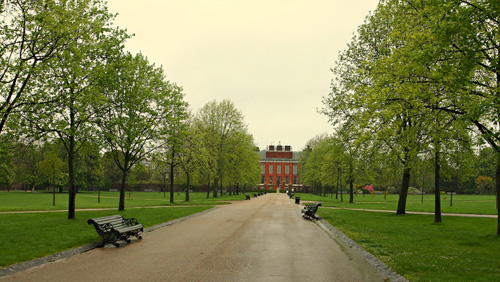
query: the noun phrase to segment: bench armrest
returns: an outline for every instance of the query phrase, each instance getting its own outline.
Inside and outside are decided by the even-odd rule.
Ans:
[[[139,224],[136,218],[124,218],[124,222],[129,226],[131,226]]]

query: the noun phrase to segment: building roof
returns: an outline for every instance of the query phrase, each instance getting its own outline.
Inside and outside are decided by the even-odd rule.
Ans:
[[[274,146],[275,145],[270,145],[264,150],[260,150],[259,153],[261,162],[262,161],[299,161],[300,156],[302,155],[302,151],[293,151],[291,150],[291,146],[284,146],[280,145]]]

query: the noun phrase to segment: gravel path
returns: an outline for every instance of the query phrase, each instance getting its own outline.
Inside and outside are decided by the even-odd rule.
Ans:
[[[300,217],[300,206],[283,194],[268,194],[263,196],[231,205],[221,206],[204,213],[146,233],[141,241],[133,241],[118,248],[112,247],[99,248],[12,274],[0,279],[7,281],[300,281],[312,279],[316,281],[383,281],[387,277],[396,282],[398,278],[390,270],[386,271],[372,262],[377,260],[358,253],[352,243],[345,240],[323,221],[311,222]]]

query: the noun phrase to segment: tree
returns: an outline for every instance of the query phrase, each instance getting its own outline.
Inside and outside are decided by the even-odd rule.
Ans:
[[[183,135],[182,148],[179,153],[179,163],[186,176],[186,195],[185,200],[186,202],[190,201],[189,191],[190,191],[191,180],[193,175],[196,171],[203,171],[207,170],[207,165],[208,153],[202,145],[203,144],[201,135],[195,126],[192,115],[190,115],[186,122],[186,134]]]
[[[324,99],[325,108],[322,112],[327,115],[334,126],[346,125],[350,130],[358,132],[360,140],[371,140],[378,143],[377,147],[385,147],[393,157],[399,160],[403,167],[401,192],[398,203],[397,214],[405,214],[406,201],[410,180],[411,170],[419,153],[427,146],[429,141],[426,133],[430,120],[426,118],[427,114],[417,98],[421,91],[412,82],[411,78],[399,73],[401,61],[396,60],[398,54],[394,54],[403,43],[400,38],[391,37],[393,30],[392,24],[396,21],[398,13],[390,5],[384,6],[380,4],[377,10],[365,20],[365,24],[359,27],[358,34],[348,46],[347,50],[340,54],[336,67],[332,70],[336,77],[332,82],[332,90],[329,96]]]
[[[75,217],[76,178],[75,159],[77,152],[92,134],[94,128],[91,123],[96,111],[102,103],[102,96],[97,90],[97,83],[107,59],[122,48],[122,43],[127,37],[123,30],[111,28],[111,22],[114,16],[108,12],[104,2],[100,0],[88,0],[84,1],[72,1],[50,2],[59,13],[46,15],[60,31],[53,32],[65,34],[63,38],[64,47],[54,51],[39,69],[44,71],[35,74],[37,79],[33,84],[31,88],[22,90],[30,95],[24,98],[24,104],[19,104],[21,121],[21,129],[26,129],[23,133],[29,135],[33,134],[46,135],[50,138],[59,138],[64,146],[68,156],[69,177],[70,187],[69,191],[68,220]],[[62,21],[59,17],[68,17],[74,21],[66,22],[67,26],[59,26],[55,23]],[[22,97],[19,92],[17,97]],[[64,14],[63,11],[71,11]]]
[[[241,112],[237,110],[232,102],[228,100],[224,100],[219,103],[215,101],[208,103],[202,108],[198,112],[194,119],[195,128],[201,138],[203,150],[208,153],[206,160],[208,165],[203,173],[208,180],[213,179],[214,187],[213,197],[217,197],[217,188],[220,186],[222,194],[223,181],[237,183],[246,179],[252,179],[257,176],[260,169],[256,152],[254,151],[255,145],[251,136],[247,131],[247,127],[243,121],[243,116]]]
[[[492,178],[491,177],[483,176],[479,176],[476,180],[477,189],[480,194],[490,194],[494,193],[495,189],[494,182]]]
[[[12,161],[13,155],[12,157],[10,146],[10,142],[1,136],[0,137],[1,142],[0,145],[0,185],[5,186],[10,190],[10,187],[14,181],[15,175],[14,167],[12,165]]]
[[[44,83],[42,76],[46,70],[46,64],[58,54],[69,47],[74,42],[83,35],[90,36],[89,30],[81,30],[93,24],[101,23],[99,16],[100,8],[103,4],[102,0],[67,1],[49,1],[27,0],[25,1],[3,1],[0,10],[1,17],[0,24],[0,112],[0,134],[4,131],[10,116],[14,113],[21,111],[20,107],[33,103],[32,96],[37,94],[38,86]],[[12,120],[11,125],[16,128],[16,121]]]
[[[39,142],[26,144],[22,142],[17,142],[19,143],[14,144],[13,155],[13,164],[15,171],[15,183],[23,183],[23,190],[28,190],[28,186],[30,191],[34,193],[38,173],[37,171],[36,164],[41,160],[42,156],[41,152],[38,145]]]
[[[427,83],[435,84],[434,89],[440,89],[440,95],[436,97],[441,103],[428,103],[425,107],[434,110],[441,110],[473,125],[484,141],[492,147],[497,153],[496,188],[498,197],[500,194],[500,126],[498,122],[500,115],[500,105],[498,97],[500,97],[500,68],[498,62],[500,51],[500,44],[499,40],[500,24],[498,17],[500,13],[500,3],[496,1],[483,1],[479,0],[469,1],[456,0],[452,1],[427,1],[416,0],[412,1],[386,1],[396,7],[404,7],[406,12],[412,10],[413,19],[426,29],[423,33],[428,40],[422,44],[425,48],[418,48],[409,53],[421,68],[427,68]],[[500,236],[500,210],[498,210],[497,233]],[[399,18],[395,23],[405,22],[403,18]],[[413,72],[413,76],[419,76],[421,71]]]
[[[243,116],[241,112],[235,108],[234,104],[228,100],[224,100],[219,103],[215,101],[209,102],[199,110],[195,118],[195,124],[200,133],[203,137],[203,145],[209,154],[208,163],[207,177],[213,180],[215,188],[214,187],[213,197],[217,197],[217,187],[222,184],[224,177],[228,175],[231,157],[235,152],[232,145],[239,134],[247,132],[247,127],[243,121]]]
[[[182,89],[174,84],[166,81],[162,69],[150,64],[146,58],[140,54],[134,56],[129,53],[125,53],[117,60],[108,66],[101,85],[102,91],[106,97],[107,111],[101,113],[98,123],[101,140],[105,150],[113,159],[122,172],[120,192],[119,210],[124,210],[125,189],[127,181],[127,174],[134,164],[158,148],[164,145],[164,137],[168,132],[167,125],[178,122],[179,116],[175,116],[175,108],[184,105]]]
[[[48,183],[53,189],[53,204],[55,207],[55,195],[56,187],[63,185],[67,181],[66,176],[64,169],[64,165],[63,161],[59,158],[55,152],[49,151],[39,163],[37,163],[37,169],[39,173],[38,177],[40,183]]]

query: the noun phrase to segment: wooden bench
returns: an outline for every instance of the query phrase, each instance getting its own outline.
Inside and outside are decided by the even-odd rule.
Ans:
[[[321,203],[316,202],[312,204],[304,206],[304,207],[301,212],[303,213],[303,217],[306,218],[314,220],[318,219],[315,215],[317,211],[319,206],[321,206]]]
[[[143,231],[143,226],[138,223],[137,219],[133,218],[128,219],[124,218],[120,215],[114,215],[112,216],[103,217],[91,219],[87,220],[88,225],[93,224],[97,232],[103,240],[101,247],[109,243],[119,247],[117,241],[124,240],[130,242],[129,237],[134,236],[139,239],[143,238],[138,234]]]
[[[245,195],[245,200],[250,200],[251,199],[249,195],[243,193],[244,197]]]

